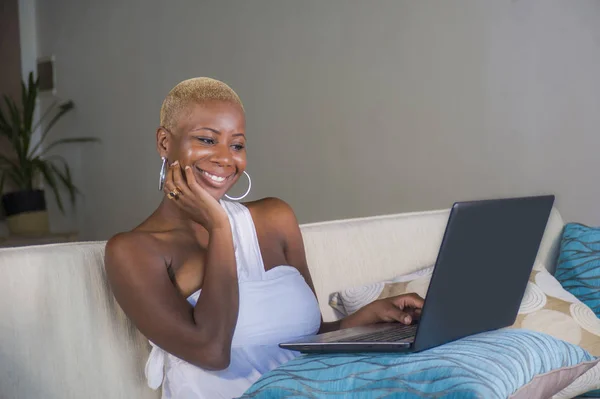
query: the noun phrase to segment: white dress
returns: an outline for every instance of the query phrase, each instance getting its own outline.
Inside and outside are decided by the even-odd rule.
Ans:
[[[241,396],[262,374],[295,357],[299,353],[279,348],[278,343],[317,333],[320,326],[321,315],[315,296],[296,268],[284,264],[265,272],[254,224],[249,211],[244,205],[234,202],[220,201],[228,214],[232,228],[239,283],[239,310],[236,328],[233,336],[230,367],[221,371],[208,371],[186,362],[162,350],[151,342],[152,350],[146,364],[145,372],[148,384],[153,389],[158,389],[162,383],[162,399],[204,399],[233,398]],[[194,307],[200,294],[201,289],[187,299]]]

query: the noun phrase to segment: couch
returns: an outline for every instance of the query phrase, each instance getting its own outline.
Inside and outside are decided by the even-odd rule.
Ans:
[[[160,397],[160,392],[148,389],[144,376],[144,367],[150,348],[147,341],[128,320],[112,296],[105,275],[103,264],[104,241],[0,249],[0,399],[134,398],[147,399]],[[308,262],[325,321],[334,320],[337,316],[328,304],[330,294],[338,290],[417,270],[434,263],[450,210],[409,213],[301,225]],[[546,265],[552,273],[555,264],[563,222],[558,211],[553,208],[536,260]]]

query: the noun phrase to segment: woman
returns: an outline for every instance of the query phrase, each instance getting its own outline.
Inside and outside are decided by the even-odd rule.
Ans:
[[[246,176],[246,138],[244,109],[236,93],[224,83],[208,78],[196,78],[180,82],[163,101],[156,138],[158,151],[163,161],[160,184],[165,195],[160,205],[145,221],[131,231],[118,234],[107,242],[105,262],[107,275],[117,301],[136,326],[150,341],[153,347],[146,366],[147,383],[156,390],[162,383],[163,398],[232,398],[240,395],[264,373],[293,358],[297,353],[278,348],[278,343],[312,334],[380,322],[400,322],[408,324],[420,313],[423,299],[413,294],[375,301],[340,321],[323,323],[305,257],[300,228],[292,210],[283,200],[268,198],[243,204],[223,199],[227,192],[242,176]]]

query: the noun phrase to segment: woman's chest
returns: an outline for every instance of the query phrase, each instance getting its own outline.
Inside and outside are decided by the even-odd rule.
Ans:
[[[171,251],[168,257],[171,260],[167,267],[167,271],[172,281],[182,295],[186,297],[202,288],[207,267],[217,267],[218,259],[210,259],[215,261],[215,265],[208,265],[209,238],[185,237],[172,244]],[[239,270],[252,270],[254,275],[259,275],[287,263],[282,244],[273,233],[257,229],[255,242],[251,240],[236,242],[236,262]],[[256,257],[248,255],[256,252]]]
[[[254,344],[267,345],[276,345],[284,341],[316,333],[320,326],[321,316],[318,303],[314,294],[301,275],[294,269],[288,266],[279,266],[267,273],[281,275],[275,278],[255,283],[240,284],[240,301],[238,319],[232,345],[250,345]]]
[[[266,273],[265,280],[241,282],[239,286],[239,300],[238,317],[233,339],[232,345],[236,346],[259,345],[276,345],[284,341],[316,333],[320,327],[321,317],[319,306],[314,294],[301,275],[295,268],[284,265],[275,268]],[[201,294],[201,290],[187,299],[194,306]]]

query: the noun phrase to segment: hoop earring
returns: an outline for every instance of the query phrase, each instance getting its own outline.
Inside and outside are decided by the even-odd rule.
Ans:
[[[225,194],[225,197],[233,201],[238,201],[246,197],[250,192],[252,184],[251,181],[250,175],[245,171],[243,173],[247,176],[248,180],[248,188],[247,190],[242,196],[238,197],[232,197]]]
[[[161,157],[162,161],[162,164],[159,175],[159,191],[163,191],[164,183],[166,178],[166,174],[167,158],[165,157]]]

